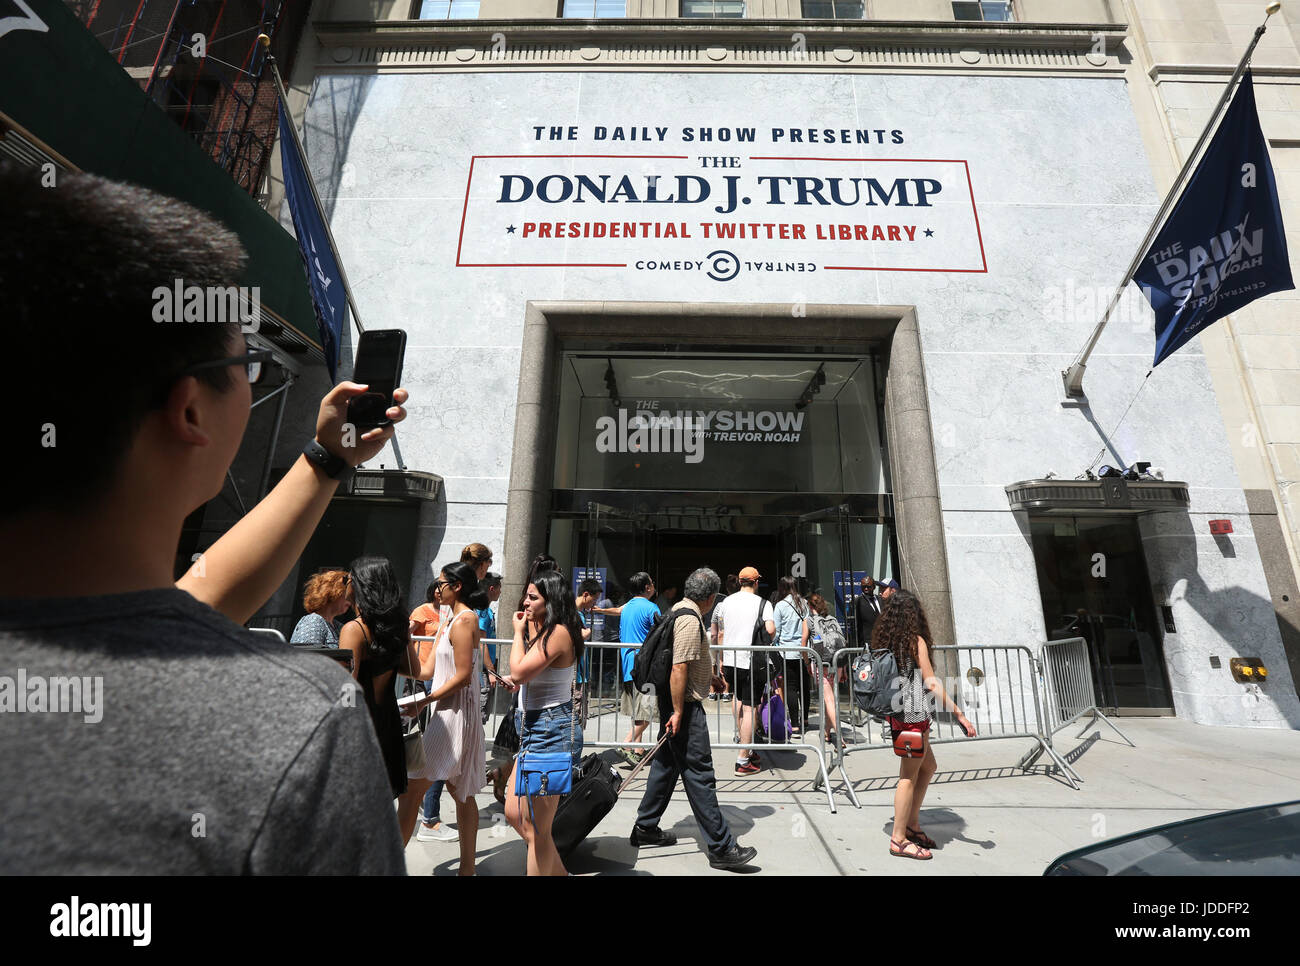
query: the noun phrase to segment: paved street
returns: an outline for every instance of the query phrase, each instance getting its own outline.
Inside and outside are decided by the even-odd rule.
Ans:
[[[1104,726],[1092,726],[1076,741],[1077,728],[1061,731],[1056,747],[1070,755],[1083,782],[1078,792],[1038,763],[1029,775],[1013,767],[1032,742],[1016,739],[935,746],[940,769],[922,810],[924,828],[940,844],[931,862],[896,860],[887,855],[887,840],[897,768],[894,756],[885,748],[851,755],[846,766],[863,808],[854,810],[843,793],[841,779],[833,774],[838,813],[830,814],[824,793],[812,789],[815,766],[802,752],[780,752],[770,756],[774,767],[746,780],[730,777],[730,752],[715,753],[715,764],[724,766],[718,793],[729,821],[742,842],[758,847],[756,872],[802,875],[936,875],[1039,874],[1057,854],[1106,838],[1204,813],[1300,798],[1300,731],[1205,727],[1173,718],[1128,718],[1117,722],[1138,747],[1130,748]],[[679,835],[676,847],[638,851],[627,840],[644,784],[640,775],[568,865],[573,873],[605,875],[731,875],[711,869],[695,838],[696,828],[680,784],[662,824]],[[479,842],[479,873],[486,875],[521,874],[526,852],[489,793],[477,799],[484,809]],[[412,875],[455,874],[459,845],[412,841],[406,853]],[[443,816],[454,816],[449,796],[443,795]]]

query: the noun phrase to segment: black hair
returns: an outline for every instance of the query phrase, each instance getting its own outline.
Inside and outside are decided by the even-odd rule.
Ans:
[[[585,578],[579,585],[579,594],[588,593],[598,599],[604,591],[600,582],[595,578]]]
[[[805,612],[804,602],[799,592],[797,579],[791,576],[784,576],[779,579],[777,592],[779,600],[787,596],[793,597],[793,601],[796,612],[801,614]]]
[[[490,602],[486,590],[480,588],[473,566],[460,561],[443,565],[440,572],[443,577],[454,583],[461,584],[458,599],[472,609],[479,610],[488,607]]]
[[[436,603],[436,595],[437,581],[433,580],[428,584],[426,588],[425,603]]]
[[[492,572],[488,572],[480,583],[485,590],[494,587],[499,587],[502,583],[502,575]]]
[[[724,586],[726,594],[730,595],[739,592],[740,586],[739,577],[735,574],[727,574]]]
[[[352,561],[348,569],[353,603],[356,613],[370,632],[367,655],[384,658],[398,655],[404,652],[409,643],[409,623],[403,600],[393,568],[386,558],[375,556],[363,556]]]
[[[642,596],[653,583],[653,580],[647,572],[638,572],[631,577],[629,581],[629,586],[632,591],[632,596]]]
[[[542,571],[529,583],[535,587],[546,606],[541,631],[536,641],[540,643],[543,653],[549,656],[546,644],[557,625],[565,627],[574,643],[575,662],[582,659],[584,644],[582,636],[582,624],[577,610],[575,598],[567,580],[558,571]],[[532,645],[525,629],[525,647]]]
[[[554,557],[548,553],[543,552],[536,555],[530,566],[528,576],[524,583],[524,587],[515,611],[524,611],[526,602],[526,587],[535,582],[535,578],[539,573],[550,570],[558,572],[558,563]]]
[[[155,289],[171,290],[178,278],[187,286],[233,286],[242,276],[246,255],[236,235],[196,208],[145,189],[87,174],[58,171],[53,186],[43,187],[43,170],[0,161],[0,290],[4,295],[6,357],[11,360],[6,394],[20,423],[12,427],[20,449],[11,462],[29,472],[6,473],[0,495],[0,515],[14,515],[44,507],[76,509],[108,492],[145,417],[164,402],[167,391],[187,365],[233,356],[239,324],[154,322]],[[202,369],[194,377],[222,393],[235,385],[230,367]]]
[[[559,571],[558,563],[554,557],[544,552],[537,555],[530,566],[528,583],[532,583],[532,578],[541,572],[548,570]]]

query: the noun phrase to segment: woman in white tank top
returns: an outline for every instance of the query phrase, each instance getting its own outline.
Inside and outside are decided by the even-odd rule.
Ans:
[[[487,597],[479,588],[473,568],[459,561],[443,567],[434,589],[439,603],[450,609],[450,617],[442,622],[435,644],[431,694],[414,702],[407,714],[416,714],[428,703],[434,709],[424,732],[425,766],[423,775],[408,780],[407,803],[419,803],[432,781],[444,780],[455,801],[461,857],[459,875],[474,875],[479,812],[473,796],[486,785],[485,740],[480,708],[479,640],[482,634],[473,608]],[[404,824],[403,832],[408,841],[414,825],[414,807],[409,807],[410,817]]]
[[[569,752],[575,766],[581,758],[582,732],[575,715],[573,699],[576,665],[582,650],[581,624],[572,590],[563,576],[551,570],[536,574],[526,591],[522,610],[514,614],[514,644],[511,652],[510,673],[503,679],[510,687],[523,686],[516,725],[521,741],[521,752]],[[515,795],[517,764],[507,784],[506,817],[528,845],[527,875],[568,875],[555,847],[551,831],[560,796],[534,796],[531,802]]]

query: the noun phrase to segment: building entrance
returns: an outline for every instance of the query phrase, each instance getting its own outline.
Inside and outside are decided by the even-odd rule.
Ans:
[[[1146,563],[1136,523],[1130,518],[1073,516],[1030,516],[1030,527],[1048,640],[1082,637],[1088,642],[1095,691],[1103,711],[1121,714],[1173,715],[1172,700],[1163,653],[1162,635],[1156,617]]]
[[[567,569],[597,576],[613,601],[626,594],[630,576],[642,570],[654,577],[664,607],[680,599],[685,577],[705,565],[724,578],[752,565],[763,575],[760,592],[772,593],[780,576],[796,576],[804,592],[821,591],[851,634],[852,592],[860,576],[894,577],[898,566],[882,415],[883,396],[876,353],[868,346],[856,354],[807,347],[709,351],[693,345],[689,352],[573,351],[563,357],[558,410],[556,467],[550,519],[549,550]]]

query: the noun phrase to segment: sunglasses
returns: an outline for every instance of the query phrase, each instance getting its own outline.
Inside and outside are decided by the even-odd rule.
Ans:
[[[269,350],[250,350],[246,354],[215,360],[210,360],[194,364],[184,369],[176,378],[181,378],[204,370],[239,365],[245,366],[248,381],[251,385],[259,382],[264,372],[264,364],[272,361],[273,353]]]

